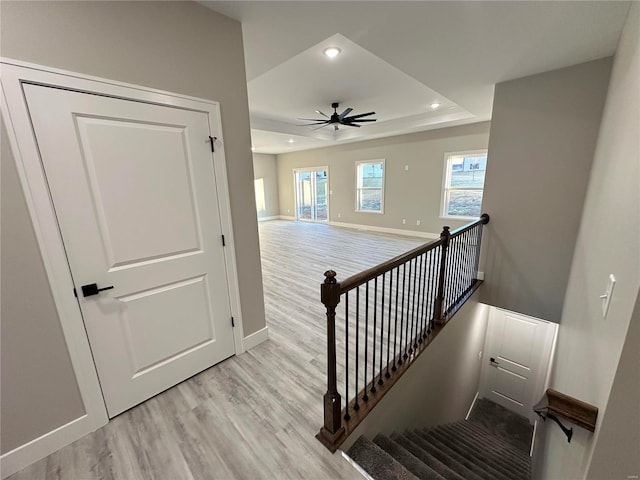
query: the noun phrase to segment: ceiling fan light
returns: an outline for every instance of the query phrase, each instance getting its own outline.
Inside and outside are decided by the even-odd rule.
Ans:
[[[289,138],[288,143],[290,144],[294,143],[294,140],[291,138]]]
[[[341,49],[337,47],[331,46],[333,47],[328,47],[323,50],[323,54],[327,57],[331,59],[335,58],[336,57],[341,53]]]

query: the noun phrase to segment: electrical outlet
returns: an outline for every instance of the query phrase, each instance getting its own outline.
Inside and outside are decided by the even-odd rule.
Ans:
[[[404,168],[406,172],[407,171],[409,170],[409,166],[407,165],[406,164]]]
[[[402,219],[402,224],[406,224],[406,219]]]
[[[337,216],[339,218],[341,218],[341,213],[338,213]]]
[[[290,213],[290,209],[287,209],[287,213]]]
[[[418,227],[421,223],[421,221],[419,220],[418,221],[417,219],[416,224]]]

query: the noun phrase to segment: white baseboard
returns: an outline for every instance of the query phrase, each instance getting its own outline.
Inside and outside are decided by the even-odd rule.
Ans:
[[[468,420],[472,410],[479,395],[479,392],[476,392],[476,393],[469,409],[466,415],[465,420]]]
[[[431,240],[440,238],[440,235],[434,233],[418,231],[381,227],[367,225],[346,223],[340,222],[329,221],[328,224],[334,226],[354,229],[386,233],[409,236],[422,238],[426,238]]]
[[[92,423],[86,414],[80,417],[4,454],[0,458],[0,464],[1,478],[5,478],[42,459],[81,438],[94,430]]]
[[[254,347],[267,340],[268,340],[268,327],[265,327],[243,338],[243,350],[245,351],[250,349]]]
[[[477,279],[480,280],[484,280],[485,274],[484,272],[480,271],[478,271],[477,274]]]
[[[269,221],[279,219],[282,217],[278,215],[274,215],[276,216],[272,216],[258,217],[258,222]]]
[[[278,218],[279,219],[283,220],[296,221],[296,217],[295,216],[291,216],[279,215]]]

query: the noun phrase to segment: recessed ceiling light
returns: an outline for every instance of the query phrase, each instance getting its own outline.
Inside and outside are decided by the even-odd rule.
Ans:
[[[430,104],[431,109],[437,109],[442,105],[438,102],[434,102]]]
[[[294,141],[291,137],[288,141],[288,143],[292,144],[293,142],[294,144]]]
[[[329,47],[323,50],[323,54],[329,58],[334,58],[338,56],[341,52],[341,49],[337,47]]]

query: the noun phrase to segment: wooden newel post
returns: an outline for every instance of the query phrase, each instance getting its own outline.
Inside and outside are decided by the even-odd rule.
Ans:
[[[320,434],[321,439],[331,444],[344,433],[344,427],[341,420],[341,397],[337,390],[336,359],[335,316],[335,310],[340,301],[340,286],[336,280],[336,271],[328,270],[325,274],[325,280],[321,287],[321,301],[326,306],[327,329],[327,367],[328,371],[327,382],[327,391],[324,397],[324,425],[321,429]]]
[[[437,290],[437,294],[434,306],[434,321],[438,324],[444,323],[443,315],[444,293],[444,288],[446,265],[448,247],[449,247],[450,234],[448,226],[444,226],[440,237],[442,241],[441,255]]]

